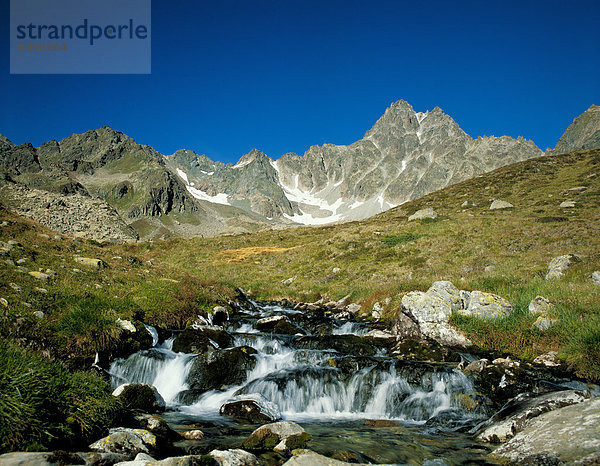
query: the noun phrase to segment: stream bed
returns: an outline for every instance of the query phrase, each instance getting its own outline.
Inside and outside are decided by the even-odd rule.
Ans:
[[[353,322],[330,316],[306,313],[272,304],[252,303],[251,307],[237,313],[218,327],[207,321],[205,326],[199,325],[197,331],[226,336],[224,345],[209,338],[208,352],[192,346],[193,352],[176,352],[172,350],[179,333],[160,343],[154,328],[148,328],[154,338],[154,347],[115,361],[110,369],[114,388],[123,383],[144,383],[154,385],[165,400],[168,410],[162,415],[176,431],[199,429],[204,433],[204,440],[184,440],[179,444],[190,454],[203,454],[215,448],[239,448],[241,444],[259,424],[244,424],[219,414],[221,406],[233,398],[259,396],[272,403],[282,419],[299,423],[313,437],[307,447],[324,455],[352,462],[398,464],[489,464],[489,447],[476,441],[466,431],[491,415],[488,405],[478,401],[478,391],[471,379],[456,369],[457,363],[433,362],[402,358],[392,353],[393,341],[373,329],[374,324]],[[224,355],[237,356],[223,366],[215,366],[219,372],[212,374],[207,372],[213,361]],[[223,380],[228,383],[210,388],[206,380]],[[460,357],[469,360],[469,354]]]

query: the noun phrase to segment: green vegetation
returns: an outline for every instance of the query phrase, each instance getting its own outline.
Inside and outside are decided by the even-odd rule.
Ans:
[[[67,446],[76,441],[90,442],[103,433],[104,429],[119,420],[121,410],[116,398],[111,396],[106,382],[92,374],[80,372],[71,373],[60,364],[49,360],[44,357],[5,341],[0,341],[0,452],[21,449],[34,451],[56,446]]]
[[[85,240],[53,239],[55,233],[1,209],[0,241],[18,240],[23,246],[0,252],[0,297],[7,301],[0,305],[0,336],[4,341],[0,350],[0,400],[2,449],[48,447],[58,437],[84,436],[103,427],[115,406],[108,401],[106,384],[92,375],[72,371],[89,366],[96,352],[118,354],[124,343],[116,318],[129,319],[143,331],[142,322],[160,327],[184,328],[218,304],[225,305],[235,297],[238,285],[258,299],[336,300],[350,293],[352,301],[360,303],[366,319],[376,301],[384,306],[384,318],[391,324],[399,313],[402,294],[414,290],[425,290],[436,280],[450,280],[461,289],[490,291],[511,300],[516,309],[510,317],[490,322],[455,316],[451,320],[476,344],[485,349],[530,360],[553,349],[581,376],[600,382],[600,288],[589,277],[600,265],[600,149],[525,161],[461,183],[365,220],[339,225],[258,232],[243,235],[161,241],[120,245],[99,245]],[[556,305],[553,317],[558,323],[544,333],[532,327],[535,318],[528,313],[528,303],[540,294]],[[543,280],[549,261],[555,256],[574,252],[583,258],[556,281]],[[440,214],[435,222],[408,222],[408,216],[425,207],[432,207]],[[19,258],[30,271],[52,269],[56,274],[44,282],[17,268]],[[75,263],[73,256],[101,258],[108,266],[98,270]],[[492,199],[504,199],[516,207],[506,210],[488,210]],[[575,201],[575,208],[560,208],[563,200]],[[61,413],[57,420],[49,419],[49,412]],[[141,343],[125,342],[130,349]],[[296,276],[290,285],[282,281]]]

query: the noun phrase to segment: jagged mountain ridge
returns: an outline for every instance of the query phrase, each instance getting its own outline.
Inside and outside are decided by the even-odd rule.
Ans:
[[[77,195],[100,201],[99,207],[105,206],[115,210],[123,221],[135,230],[133,239],[138,235],[143,239],[166,236],[175,233],[183,236],[220,234],[226,232],[247,232],[269,222],[255,214],[197,199],[186,189],[185,183],[168,167],[166,158],[149,146],[137,144],[133,139],[108,127],[98,129],[70,136],[60,141],[49,141],[36,149],[30,144],[15,145],[6,138],[0,139],[0,170],[4,175],[3,201],[10,207],[24,214],[15,203],[19,185],[23,185],[31,189],[69,196]],[[67,225],[78,219],[82,212],[71,209],[71,216],[67,211],[62,222]],[[29,209],[30,218],[47,223],[45,216],[35,209]],[[61,219],[54,218],[53,226],[61,223]],[[122,241],[121,234],[113,240]],[[111,239],[103,236],[103,240]]]
[[[178,151],[169,157],[169,162],[188,183],[188,187],[236,206],[256,212],[266,217],[308,224],[328,223],[341,220],[361,219],[455,183],[508,164],[542,155],[542,151],[532,142],[520,137],[516,139],[508,137],[481,137],[474,140],[463,131],[453,119],[437,107],[432,112],[418,113],[404,100],[392,104],[362,139],[348,146],[328,144],[312,147],[302,156],[292,153],[285,154],[275,161],[256,149],[245,155],[235,165],[212,162],[206,155],[198,156],[191,151]]]
[[[394,206],[502,166],[543,154],[532,141],[504,136],[471,138],[440,108],[419,114],[405,101],[393,103],[361,140],[347,146],[328,144],[312,147],[302,156],[289,152],[275,161],[255,148],[234,164],[226,164],[188,150],[180,150],[169,156],[164,156],[149,146],[139,144],[125,134],[106,127],[67,137],[60,141],[50,141],[37,148],[29,144],[16,145],[0,134],[0,201],[22,214],[55,228],[62,223],[78,228],[79,234],[85,234],[85,224],[103,240],[109,240],[117,231],[115,241],[156,238],[172,234],[190,236],[245,232],[296,224],[321,224],[368,217]],[[600,107],[593,106],[574,121],[556,146],[599,147]],[[67,207],[83,203],[111,213],[102,217],[104,222],[114,222],[114,228],[100,228],[91,208],[76,209]],[[41,204],[56,205],[60,196],[73,196],[57,216],[33,205],[39,199]],[[18,205],[23,185],[31,190],[27,206]]]

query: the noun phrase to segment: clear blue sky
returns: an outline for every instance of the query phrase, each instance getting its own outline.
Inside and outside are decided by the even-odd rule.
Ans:
[[[310,145],[327,143],[348,144],[360,139],[393,100],[405,99],[419,112],[441,106],[469,135],[523,136],[534,141],[542,149],[554,145],[572,119],[593,104],[600,104],[600,1],[354,1],[350,0],[284,1],[152,1],[152,75],[9,75],[8,36],[9,1],[0,0],[0,31],[2,35],[0,87],[0,132],[16,143],[31,142],[36,145],[108,124],[167,155],[183,147],[225,162],[234,161],[255,146],[274,158],[291,151],[302,154]]]

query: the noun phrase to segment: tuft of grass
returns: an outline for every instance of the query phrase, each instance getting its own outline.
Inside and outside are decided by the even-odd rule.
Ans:
[[[384,237],[379,240],[386,245],[391,247],[413,241],[419,238],[419,235],[413,234],[403,234],[399,235],[389,235]]]
[[[120,420],[121,407],[118,401],[110,394],[108,384],[94,374],[79,372],[71,373],[59,364],[7,341],[0,341],[0,452],[19,450],[33,451],[68,446],[78,442],[88,442],[101,435],[112,425]]]

